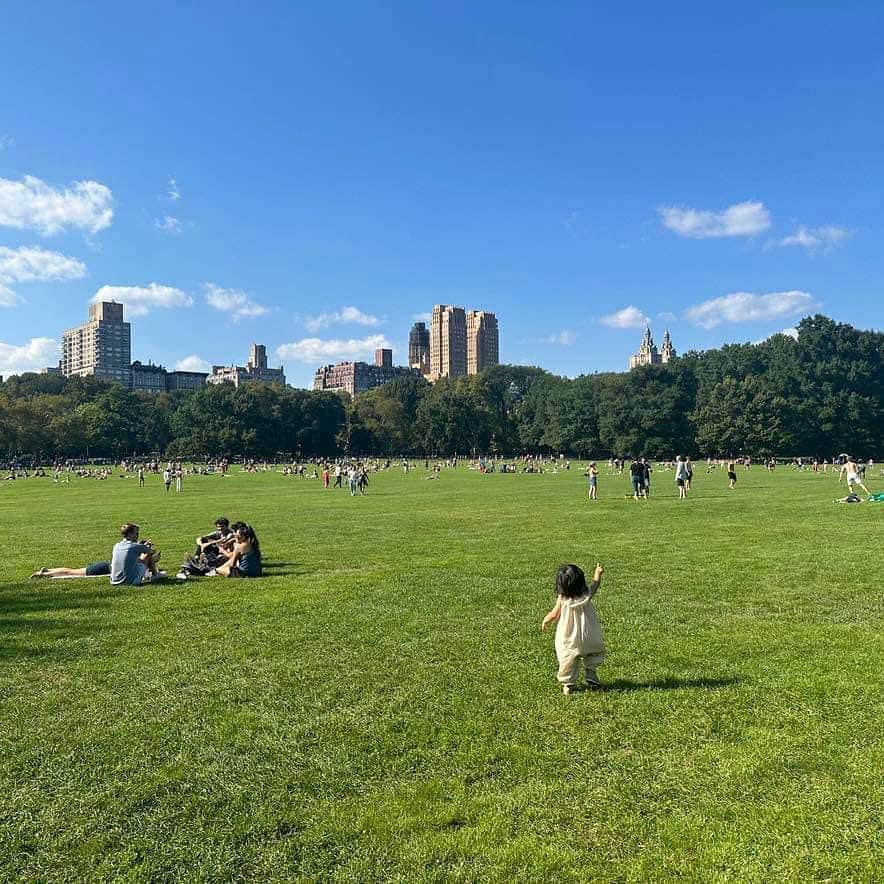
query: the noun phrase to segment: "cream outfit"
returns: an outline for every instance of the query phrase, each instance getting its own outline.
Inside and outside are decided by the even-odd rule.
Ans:
[[[591,602],[592,597],[598,589],[599,584],[594,582],[589,585],[587,593],[575,598],[560,597],[560,616],[558,620],[555,639],[555,647],[559,666],[557,680],[564,685],[575,685],[579,676],[580,663],[582,659],[589,680],[595,680],[594,668],[603,662],[605,657],[603,633],[595,610]]]

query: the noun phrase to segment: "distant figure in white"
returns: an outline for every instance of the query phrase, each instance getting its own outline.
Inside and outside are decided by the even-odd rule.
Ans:
[[[849,493],[854,492],[854,485],[858,485],[868,495],[870,494],[869,490],[863,483],[860,478],[858,465],[853,457],[849,457],[846,462],[842,465],[839,475],[839,481],[846,474],[846,479]]]

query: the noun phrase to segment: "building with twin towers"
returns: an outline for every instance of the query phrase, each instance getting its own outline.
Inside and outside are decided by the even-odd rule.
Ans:
[[[639,350],[629,358],[629,369],[644,365],[657,365],[667,363],[677,355],[671,340],[669,329],[665,330],[662,346],[659,351],[654,343],[649,326],[646,326],[645,332]]]
[[[415,323],[409,337],[409,365],[429,380],[434,381],[441,377],[477,374],[487,368],[499,364],[499,335],[498,322],[494,313],[478,310],[465,311],[463,307],[438,304],[432,310],[430,329],[422,322]]]

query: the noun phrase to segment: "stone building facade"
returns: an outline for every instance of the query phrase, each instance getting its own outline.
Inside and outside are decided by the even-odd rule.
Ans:
[[[339,363],[322,367],[315,372],[313,390],[346,391],[351,397],[404,376],[417,377],[421,374],[415,369],[392,365],[392,351],[378,351],[379,354],[385,352],[390,354],[390,364],[377,364],[378,354],[374,365],[360,361]]]
[[[646,328],[639,350],[629,358],[629,369],[644,365],[657,365],[667,363],[676,357],[676,352],[672,344],[669,330],[665,330],[662,346],[659,352],[654,342],[648,325]]]
[[[251,344],[249,359],[246,366],[212,366],[212,373],[207,377],[207,382],[214,384],[231,383],[235,386],[248,382],[286,384],[283,368],[269,368],[267,362],[266,349],[265,345],[257,344]]]

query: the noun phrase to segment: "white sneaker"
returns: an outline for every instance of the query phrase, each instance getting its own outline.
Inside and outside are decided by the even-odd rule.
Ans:
[[[574,693],[576,689],[576,686],[564,684],[563,687],[563,695],[570,695]]]
[[[181,571],[176,575],[176,579],[183,581],[187,580],[188,576],[185,571]]]

